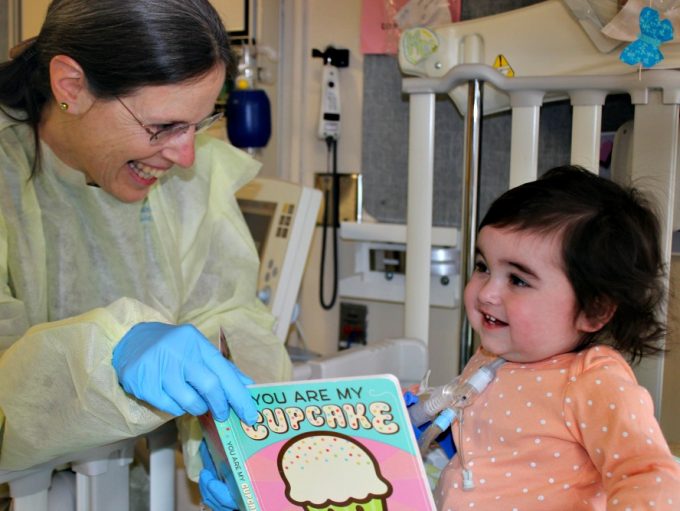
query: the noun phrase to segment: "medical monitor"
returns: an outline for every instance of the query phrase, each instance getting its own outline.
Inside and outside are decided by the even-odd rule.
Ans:
[[[293,316],[303,272],[306,262],[321,200],[321,191],[276,179],[256,178],[236,193],[237,200],[255,243],[260,259],[260,268],[258,278],[258,298],[269,307],[276,319],[274,333],[285,342]]]

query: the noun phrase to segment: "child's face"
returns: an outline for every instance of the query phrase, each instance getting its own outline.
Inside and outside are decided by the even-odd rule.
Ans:
[[[530,362],[542,360],[555,355],[571,351],[577,346],[584,332],[594,331],[584,313],[578,310],[575,294],[562,266],[561,251],[561,235],[545,235],[522,231],[516,231],[485,226],[479,233],[475,269],[465,291],[465,306],[471,326],[480,335],[482,346],[487,350],[510,361],[519,362]]]

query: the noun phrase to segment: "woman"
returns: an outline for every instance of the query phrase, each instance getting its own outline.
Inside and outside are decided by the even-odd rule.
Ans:
[[[224,27],[208,0],[53,0],[39,35],[15,51],[12,60],[0,65],[0,311],[0,408],[5,417],[0,469],[19,470],[63,454],[150,432],[174,416],[212,411],[217,418],[226,417],[230,404],[243,419],[252,419],[255,410],[242,382],[250,381],[219,355],[208,339],[217,339],[220,326],[227,332],[235,365],[259,382],[290,378],[290,362],[281,343],[271,334],[271,317],[255,297],[257,254],[232,194],[257,171],[258,165],[246,155],[213,138],[195,135],[214,121],[213,105],[234,63]],[[202,491],[215,490],[209,497],[214,506],[229,498],[224,486],[204,473]],[[185,428],[195,439],[184,450],[196,455],[201,435],[194,424]],[[197,477],[196,463],[186,460],[190,476]]]

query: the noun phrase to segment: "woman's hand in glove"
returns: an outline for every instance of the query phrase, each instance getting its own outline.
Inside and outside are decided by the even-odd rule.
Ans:
[[[234,498],[231,494],[226,484],[217,479],[215,466],[209,454],[205,440],[202,440],[200,447],[200,455],[204,467],[199,476],[199,487],[203,502],[207,505],[214,511],[227,511],[238,510],[238,506]]]
[[[249,392],[244,385],[253,382],[240,372],[236,366],[223,357],[219,350],[192,325],[175,325],[160,323],[139,323],[130,329],[114,348],[112,362],[120,383],[125,391],[161,410],[176,416],[186,413],[200,415],[210,410],[216,420],[223,421],[228,417],[230,405],[244,422],[253,423],[257,417],[257,412]]]

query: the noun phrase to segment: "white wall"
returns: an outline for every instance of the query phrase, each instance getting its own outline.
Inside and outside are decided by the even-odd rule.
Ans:
[[[327,155],[326,144],[316,136],[320,103],[322,60],[311,56],[312,49],[324,50],[329,45],[350,50],[349,68],[339,69],[342,123],[338,146],[338,172],[360,172],[361,156],[362,70],[363,62],[359,47],[360,0],[282,0],[283,20],[282,58],[284,63],[279,90],[282,123],[279,127],[279,175],[284,179],[313,186],[315,173],[327,171]],[[333,310],[325,311],[319,304],[319,275],[322,229],[317,227],[303,281],[300,299],[301,309],[300,322],[310,349],[328,355],[337,350],[339,308],[339,298]],[[340,260],[345,272],[349,271],[353,255],[344,243],[340,248]],[[332,248],[329,230],[329,242],[327,246],[326,275],[332,275]],[[332,288],[331,281],[327,280],[325,297],[328,303]]]
[[[282,105],[281,143],[287,146],[280,149],[279,161],[281,177],[313,186],[313,173],[326,170],[326,144],[316,137],[317,122],[320,100],[321,59],[311,57],[312,48],[323,50],[329,45],[350,50],[350,66],[340,70],[340,88],[342,108],[342,128],[338,149],[339,171],[344,172],[360,169],[361,156],[362,67],[363,61],[359,49],[360,0],[281,0],[283,21],[281,80],[279,86],[279,95]]]
[[[282,178],[312,186],[314,173],[326,170],[326,146],[316,136],[320,97],[321,60],[311,58],[312,48],[324,49],[329,45],[350,49],[350,67],[340,70],[340,85],[342,108],[342,130],[338,145],[338,171],[343,172],[361,172],[363,69],[363,56],[360,51],[360,26],[361,0],[282,0],[283,22],[281,82],[279,88],[279,100],[282,108],[279,129],[279,174]],[[343,299],[339,297],[333,310],[325,311],[319,304],[319,274],[321,247],[321,228],[317,227],[303,281],[300,299],[301,309],[300,321],[309,348],[323,354],[331,354],[337,350],[339,326],[339,304]],[[455,340],[458,336],[458,310],[431,308],[430,344],[432,376],[433,383],[445,383],[457,374],[458,347]],[[374,302],[364,302],[368,307],[368,342],[403,335],[403,305]],[[342,242],[340,246],[340,275],[347,275],[353,271],[354,258],[351,243]],[[332,274],[331,244],[329,240],[327,248],[325,299],[328,303],[332,286],[329,279]],[[355,300],[346,300],[352,303],[362,303]]]
[[[44,20],[45,16],[50,0],[22,0],[21,5],[21,36],[23,40],[37,35]]]

